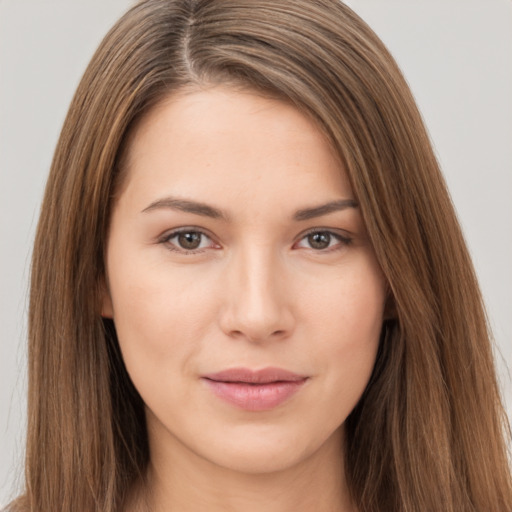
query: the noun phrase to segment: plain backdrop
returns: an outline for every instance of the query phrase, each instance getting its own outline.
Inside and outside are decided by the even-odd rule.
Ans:
[[[421,109],[448,183],[480,280],[497,346],[496,356],[503,392],[510,415],[512,411],[512,386],[507,367],[512,367],[512,1],[507,0],[353,0],[346,2],[367,21],[386,43],[402,68]],[[133,2],[127,0],[0,0],[0,506],[16,494],[22,472],[25,418],[26,366],[26,318],[30,252],[45,181],[58,135],[71,97],[94,50],[110,26]]]

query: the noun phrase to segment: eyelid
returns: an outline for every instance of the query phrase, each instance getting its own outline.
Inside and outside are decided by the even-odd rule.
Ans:
[[[336,229],[331,227],[314,227],[303,232],[299,235],[293,245],[294,246],[309,236],[316,233],[328,233],[340,242],[341,247],[345,247],[353,242],[353,237],[348,234],[345,230]],[[310,248],[315,252],[319,253],[332,251],[341,248],[336,246],[323,249],[316,249]]]
[[[206,230],[197,226],[185,226],[173,229],[172,229],[164,233],[157,238],[157,244],[167,244],[167,249],[180,254],[196,254],[201,253],[210,248],[220,248],[220,244],[216,242],[214,237]],[[191,233],[191,232],[200,234],[210,240],[215,247],[208,247],[188,250],[169,243],[171,239],[182,233]]]
[[[168,244],[168,249],[181,254],[194,254],[201,253],[209,249],[213,248],[217,249],[221,248],[220,244],[216,241],[214,236],[207,230],[201,227],[195,226],[183,226],[165,232],[156,239],[156,243],[161,244]],[[298,235],[293,245],[293,247],[310,235],[317,233],[327,233],[340,242],[333,247],[329,247],[325,249],[316,249],[310,248],[313,252],[323,253],[337,250],[351,244],[354,239],[346,231],[330,227],[315,227],[307,230]],[[171,239],[182,233],[189,233],[191,232],[198,233],[210,240],[212,242],[210,247],[205,247],[197,249],[192,249],[188,250],[169,243]]]

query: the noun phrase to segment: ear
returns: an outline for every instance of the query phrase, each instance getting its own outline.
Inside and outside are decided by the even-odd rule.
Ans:
[[[108,285],[106,275],[101,280],[99,287],[99,301],[101,312],[101,316],[104,318],[113,319],[113,306],[111,297]]]
[[[394,296],[388,287],[387,293],[386,300],[384,307],[384,312],[383,317],[384,321],[397,319],[398,315],[396,304]]]

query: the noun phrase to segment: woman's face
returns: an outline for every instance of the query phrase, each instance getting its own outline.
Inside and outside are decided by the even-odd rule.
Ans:
[[[132,137],[127,156],[127,176],[113,211],[107,249],[107,285],[102,314],[114,320],[125,364],[134,384],[145,403],[152,458],[180,456],[246,472],[267,472],[290,467],[322,452],[338,458],[345,420],[363,393],[375,361],[383,316],[385,285],[346,174],[331,151],[326,139],[311,121],[292,106],[248,92],[216,87],[176,94],[160,104],[144,118]]]

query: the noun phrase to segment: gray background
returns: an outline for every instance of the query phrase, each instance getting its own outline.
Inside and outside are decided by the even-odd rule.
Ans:
[[[353,0],[348,2],[379,34],[399,62],[419,103],[441,163],[477,269],[497,344],[497,360],[503,392],[510,415],[512,411],[512,383],[506,367],[512,366],[512,1],[508,0]],[[0,494],[0,506],[15,494],[22,470],[25,411],[25,354],[27,287],[30,252],[42,193],[52,154],[69,102],[88,61],[101,38],[113,22],[133,2],[126,0],[0,0]]]

